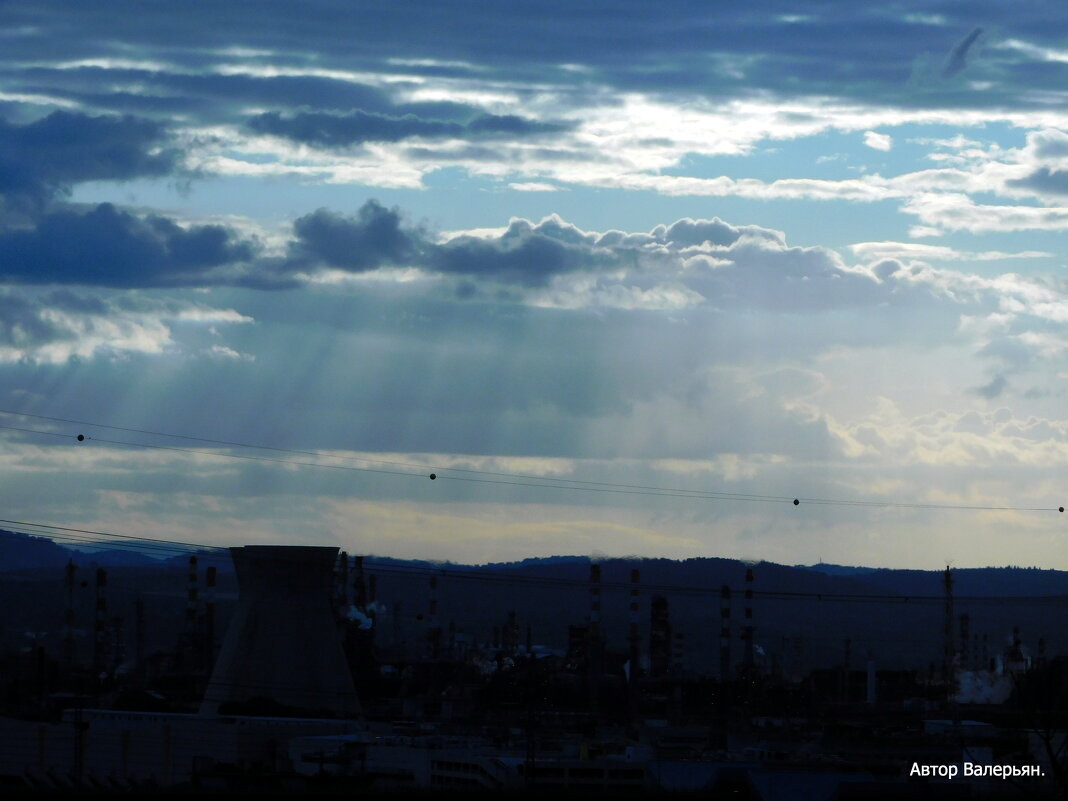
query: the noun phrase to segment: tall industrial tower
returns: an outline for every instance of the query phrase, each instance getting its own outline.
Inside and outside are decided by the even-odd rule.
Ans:
[[[217,660],[200,711],[204,714],[216,714],[225,703],[264,699],[306,712],[351,717],[359,714],[360,706],[331,609],[332,574],[338,551],[337,547],[280,546],[249,546],[230,549],[241,593]]]

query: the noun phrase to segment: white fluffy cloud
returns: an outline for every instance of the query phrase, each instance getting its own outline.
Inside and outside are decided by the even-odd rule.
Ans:
[[[867,130],[864,134],[864,143],[867,147],[884,152],[891,150],[894,141],[890,135]]]
[[[231,309],[216,308],[188,301],[161,301],[136,294],[78,295],[67,292],[37,294],[9,291],[0,295],[0,305],[4,310],[4,319],[0,326],[0,363],[64,364],[73,359],[88,359],[96,357],[119,358],[134,354],[182,353],[181,338],[175,336],[175,325],[211,326],[251,322],[250,318]]]

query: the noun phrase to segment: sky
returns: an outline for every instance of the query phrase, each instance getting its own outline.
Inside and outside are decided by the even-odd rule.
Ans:
[[[551,555],[721,557],[917,568],[1019,565],[1068,569],[1068,403],[1068,10],[1047,2],[561,2],[216,2],[201,4],[42,1],[0,4],[0,503],[5,519],[207,544],[336,544],[354,553],[478,563]]]

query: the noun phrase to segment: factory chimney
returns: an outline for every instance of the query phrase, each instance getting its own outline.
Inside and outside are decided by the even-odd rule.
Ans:
[[[640,575],[639,570],[635,568],[630,571],[629,637],[628,677],[628,702],[631,719],[636,720],[639,714],[640,698],[638,680],[640,668],[639,609],[639,587]]]
[[[437,575],[432,575],[429,580],[430,594],[428,606],[427,625],[426,635],[427,639],[427,654],[429,658],[434,659],[440,658],[442,631],[438,621],[438,586]]]
[[[629,659],[632,682],[639,667],[640,657],[639,616],[639,591],[640,573],[638,569],[632,569],[630,573],[629,635]]]
[[[601,566],[593,563],[590,568],[589,584],[590,598],[590,606],[588,632],[589,664],[591,675],[599,676],[601,671],[600,658],[602,646],[601,630],[600,626],[601,618]]]
[[[188,667],[194,671],[199,672],[210,668],[210,666],[205,667],[207,659],[204,653],[198,616],[199,604],[199,596],[197,571],[198,561],[197,556],[191,555],[188,561],[186,610],[185,614],[184,657]]]
[[[74,633],[75,623],[74,600],[74,593],[76,569],[72,559],[69,559],[65,571],[65,580],[67,601],[64,619],[64,668],[68,676],[73,668],[76,654]]]
[[[337,580],[336,585],[338,614],[342,619],[347,612],[349,604],[349,557],[346,551],[341,551],[337,567]]]
[[[720,594],[721,602],[720,658],[720,681],[725,682],[731,679],[730,633],[731,619],[731,588],[727,585],[722,585]]]
[[[110,667],[111,659],[107,628],[107,611],[108,607],[106,591],[107,581],[107,571],[102,567],[98,567],[96,573],[93,665],[94,673],[98,676]]]
[[[942,678],[944,683],[947,699],[951,699],[954,693],[953,685],[954,681],[953,669],[955,653],[953,631],[954,614],[953,579],[951,568],[947,565],[943,575],[944,605],[943,640]]]
[[[217,567],[208,565],[205,576],[205,606],[204,629],[204,652],[206,672],[211,670],[215,657],[216,635],[216,601]]]
[[[669,612],[669,605],[667,599],[661,595],[657,595],[652,598],[650,606],[650,624],[649,647],[650,673],[653,677],[660,677],[666,675],[669,671],[671,663],[671,655],[672,633]]]
[[[603,671],[602,657],[603,653],[603,643],[600,626],[601,618],[601,565],[591,564],[589,578],[590,606],[587,634],[586,652],[587,688],[589,697],[590,709],[597,710],[599,698],[600,681]]]
[[[965,670],[971,669],[972,665],[972,660],[970,648],[971,639],[970,634],[970,615],[966,613],[962,613],[959,617],[960,643],[960,667]]]
[[[240,591],[238,604],[228,628],[200,710],[202,714],[217,714],[223,705],[261,699],[314,714],[354,716],[361,710],[331,612],[332,572],[339,549],[332,547],[280,546],[247,546],[230,548]]]
[[[745,580],[745,606],[744,613],[746,622],[744,627],[743,636],[745,644],[745,652],[743,662],[745,671],[747,675],[754,669],[754,637],[753,614],[753,591],[754,573],[752,567],[746,569]]]

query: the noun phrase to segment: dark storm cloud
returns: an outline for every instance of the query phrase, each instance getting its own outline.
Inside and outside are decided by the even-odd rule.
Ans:
[[[480,276],[531,287],[545,286],[553,276],[570,273],[607,271],[624,269],[632,271],[658,264],[677,267],[692,246],[732,246],[744,237],[767,244],[782,245],[782,234],[757,226],[734,226],[717,218],[702,220],[684,218],[670,225],[659,225],[647,233],[631,233],[614,230],[602,233],[586,232],[552,214],[536,224],[526,220],[513,220],[503,234],[496,238],[458,237],[431,251],[427,266],[438,271],[475,277]]]
[[[109,107],[114,103],[132,103],[131,95],[144,97],[149,106],[166,103],[211,113],[217,116],[230,116],[233,107],[248,104],[287,107],[300,107],[312,102],[319,108],[334,109],[362,108],[373,111],[390,110],[393,106],[386,92],[369,85],[322,77],[285,75],[262,77],[238,74],[192,74],[154,69],[123,67],[82,66],[60,69],[37,67],[14,72],[9,78],[19,90],[28,93],[51,94]],[[127,88],[107,93],[100,90],[106,86]],[[438,109],[438,113],[446,113],[446,109]]]
[[[412,138],[451,139],[481,139],[525,137],[560,132],[568,127],[561,124],[540,122],[512,115],[481,114],[466,122],[426,119],[410,113],[399,117],[358,110],[346,115],[315,113],[301,113],[287,117],[275,112],[267,112],[248,120],[248,127],[255,132],[284,137],[301,143],[329,147],[341,147],[368,142],[394,142]]]
[[[533,287],[546,285],[553,276],[602,266],[608,267],[618,262],[617,256],[607,251],[597,253],[581,245],[564,242],[539,232],[531,224],[513,223],[505,235],[495,241],[471,237],[459,237],[433,251],[429,266],[440,272],[477,277],[483,276],[510,283]]]
[[[124,180],[138,177],[166,175],[175,169],[176,155],[175,150],[166,148],[167,138],[164,128],[159,123],[134,117],[96,117],[61,111],[56,111],[44,118],[22,125],[0,120],[0,193],[10,198],[31,198],[39,201],[78,182],[96,180]]]
[[[1041,159],[1057,159],[1068,156],[1068,134],[1055,130],[1046,130],[1029,135],[1029,143],[1033,147],[1035,156]]]
[[[387,209],[374,200],[366,202],[355,215],[349,218],[322,208],[293,222],[295,239],[290,248],[290,258],[294,266],[321,264],[354,272],[363,272],[387,265],[419,260],[427,245],[420,231],[402,228],[402,217],[397,209]]]
[[[7,7],[5,54],[17,74],[52,60],[68,63],[51,81],[78,80],[69,62],[80,59],[151,59],[168,64],[149,83],[146,94],[166,95],[152,89],[167,81],[176,92],[207,97],[217,76],[180,74],[213,72],[219,64],[375,72],[413,78],[477,79],[573,88],[579,104],[585,86],[730,98],[755,91],[854,98],[873,103],[930,104],[943,95],[949,105],[1036,105],[1022,90],[1060,87],[1050,74],[1040,86],[1012,82],[1011,66],[1034,59],[1025,54],[1005,51],[984,62],[985,77],[1007,80],[1008,86],[984,92],[964,92],[949,85],[918,93],[906,87],[916,58],[930,58],[932,76],[951,77],[973,63],[980,29],[1044,46],[1058,46],[1064,16],[1056,4],[1010,4],[991,1],[939,7],[808,2],[766,2],[750,7],[685,0],[672,4],[670,13],[644,1],[487,4],[471,1],[361,4],[358,16],[342,0],[321,0],[304,4],[257,4],[253,13],[245,2],[222,0],[192,14],[187,8],[120,0],[108,4],[107,10],[71,0],[45,0]],[[390,110],[352,95],[367,91],[311,79],[298,91],[299,76],[276,76],[215,83],[218,92],[233,92],[212,113],[232,114],[241,103],[388,114]],[[582,70],[560,70],[561,65],[580,65]]]
[[[478,106],[446,100],[396,103],[388,92],[378,87],[348,79],[311,75],[259,75],[179,72],[156,69],[124,67],[80,66],[61,68],[36,67],[11,71],[5,76],[15,90],[28,94],[51,95],[113,110],[129,107],[146,112],[176,110],[194,112],[207,120],[222,119],[244,120],[243,106],[265,106],[295,110],[313,108],[342,115],[354,111],[398,117],[410,115],[429,120],[464,123],[483,113]],[[405,82],[395,82],[394,87],[405,87]],[[114,88],[109,93],[101,90],[105,86]]]
[[[804,312],[916,301],[925,291],[881,284],[869,272],[845,270],[833,252],[820,248],[787,247],[782,233],[758,226],[735,226],[720,219],[681,219],[670,225],[659,225],[649,232],[587,232],[553,214],[537,223],[516,218],[497,236],[460,235],[442,243],[423,228],[407,224],[400,210],[369,201],[352,217],[321,209],[297,220],[283,271],[292,276],[326,267],[359,274],[387,266],[417,267],[430,272],[465,279],[457,288],[458,297],[474,297],[479,293],[471,281],[485,281],[524,289],[545,288],[557,276],[581,273],[602,277],[612,273],[627,277],[610,279],[624,287],[647,288],[664,279],[681,280],[712,303],[740,304],[745,307]]]
[[[73,101],[80,105],[103,111],[155,116],[179,114],[187,115],[191,113],[201,112],[205,107],[204,101],[200,98],[176,95],[157,95],[131,91],[96,92],[63,90],[45,90],[44,94],[52,95],[58,98]],[[29,90],[34,93],[41,93],[34,87]]]
[[[268,77],[242,75],[198,74],[178,74],[158,72],[148,77],[149,83],[177,94],[186,94],[234,103],[289,107],[297,107],[312,104],[319,108],[336,109],[364,108],[372,111],[389,110],[393,105],[384,91],[365,84],[320,77],[283,75]]]
[[[58,110],[42,118],[21,124],[0,119],[0,208],[7,212],[0,220],[0,280],[15,284],[60,284],[135,287],[235,284],[259,286],[292,285],[292,278],[276,275],[270,263],[259,264],[255,274],[235,267],[253,260],[257,247],[221,225],[183,226],[161,215],[139,216],[105,203],[88,209],[56,202],[57,197],[78,183],[97,180],[117,181],[174,174],[181,170],[166,127],[159,122],[131,116],[95,116]]]
[[[210,225],[183,228],[170,219],[154,215],[139,217],[108,204],[101,204],[90,210],[58,209],[41,214],[32,228],[19,228],[0,234],[0,278],[11,283],[92,285],[118,287],[182,286],[234,282],[233,278],[213,277],[213,270],[235,262],[246,262],[253,257],[253,247],[222,226]]]
[[[1020,179],[1010,179],[1005,182],[1008,187],[1034,191],[1039,194],[1068,195],[1068,171],[1055,170],[1045,166]]]
[[[500,237],[489,239],[461,235],[443,244],[433,242],[425,230],[405,225],[399,209],[387,209],[375,201],[368,201],[354,216],[344,216],[322,209],[297,220],[294,225],[295,238],[289,249],[289,266],[294,270],[320,265],[358,273],[392,265],[414,266],[441,273],[484,278],[527,286],[543,286],[553,275],[618,263],[618,258],[607,250],[591,248],[589,238],[573,227],[551,218],[536,225],[524,220],[515,220]]]

